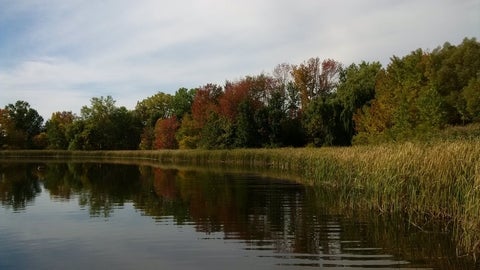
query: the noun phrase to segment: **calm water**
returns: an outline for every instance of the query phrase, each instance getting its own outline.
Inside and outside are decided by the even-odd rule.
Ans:
[[[346,211],[335,201],[335,194],[312,189],[295,183],[246,174],[165,169],[142,166],[103,164],[18,164],[0,163],[0,269],[314,269],[474,269],[475,265],[465,259],[457,259],[450,234],[434,231],[422,232],[403,218],[379,216],[375,213]]]

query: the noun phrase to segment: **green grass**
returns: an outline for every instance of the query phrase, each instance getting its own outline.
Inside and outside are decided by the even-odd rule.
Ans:
[[[407,214],[413,224],[420,228],[432,221],[444,221],[445,229],[453,230],[459,249],[464,253],[475,255],[480,254],[480,140],[471,140],[425,143],[406,143],[334,148],[295,148],[261,149],[209,150],[118,151],[0,151],[0,158],[16,159],[33,158],[45,160],[49,158],[56,159],[87,159],[97,161],[124,160],[137,161],[148,161],[156,164],[182,166],[199,166],[241,168],[258,171],[268,170],[306,184],[331,189],[339,194],[338,200],[347,207],[369,209],[384,213],[400,212]]]

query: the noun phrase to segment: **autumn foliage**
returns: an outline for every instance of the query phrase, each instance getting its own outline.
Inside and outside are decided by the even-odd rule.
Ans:
[[[274,68],[273,72],[247,76],[225,82],[223,86],[211,83],[192,89],[181,88],[174,94],[159,92],[138,102],[134,110],[130,111],[123,107],[117,107],[112,97],[91,98],[91,106],[83,106],[80,117],[70,112],[55,112],[44,126],[42,117],[24,101],[6,105],[0,112],[0,142],[2,148],[43,148],[80,150],[99,149],[121,149],[230,148],[344,145],[411,140],[428,140],[446,128],[480,123],[480,44],[475,38],[467,39],[457,46],[447,43],[431,51],[418,49],[402,57],[393,56],[385,68],[378,62],[363,62],[346,66],[333,59],[311,58],[299,64],[283,63]]]
[[[178,119],[174,116],[169,118],[163,119],[158,119],[155,128],[155,136],[154,149],[173,149],[178,148],[178,144],[176,140],[175,135],[179,127]]]

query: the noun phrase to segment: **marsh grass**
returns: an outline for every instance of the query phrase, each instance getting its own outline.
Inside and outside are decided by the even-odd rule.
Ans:
[[[329,189],[336,193],[339,201],[347,207],[373,210],[382,213],[405,213],[409,218],[412,225],[422,230],[428,227],[429,222],[440,221],[445,225],[445,230],[453,230],[458,245],[459,255],[466,253],[474,255],[480,254],[480,140],[458,140],[432,143],[405,143],[335,148],[296,148],[262,149],[208,150],[119,151],[0,151],[0,158],[16,159],[33,158],[44,160],[50,159],[85,160],[104,162],[115,160],[146,161],[164,165],[187,166],[209,166],[231,168],[241,168],[259,171],[271,170],[286,178],[291,178],[306,184]]]

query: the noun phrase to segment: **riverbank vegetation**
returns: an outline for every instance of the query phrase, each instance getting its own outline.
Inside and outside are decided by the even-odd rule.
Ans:
[[[70,111],[54,112],[44,125],[43,119],[25,100],[10,104],[0,110],[0,146],[4,149],[67,149],[71,150],[170,149],[214,149],[316,146],[337,146],[418,140],[427,141],[448,129],[480,123],[480,43],[474,38],[466,38],[460,45],[446,44],[431,51],[418,49],[403,57],[393,56],[386,68],[377,62],[363,62],[346,66],[332,59],[311,58],[299,64],[280,64],[270,73],[248,76],[232,81],[226,81],[225,85],[208,84],[192,89],[181,88],[173,94],[159,92],[138,102],[134,110],[116,106],[113,97],[92,97],[90,105],[83,106],[79,116]]]

